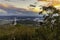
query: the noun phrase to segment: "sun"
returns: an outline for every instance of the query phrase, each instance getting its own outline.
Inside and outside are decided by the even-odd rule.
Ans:
[[[32,11],[37,12],[41,11],[40,10],[39,7],[34,7],[36,8],[32,9]]]
[[[42,11],[42,8],[38,7],[36,7],[31,10],[34,12],[38,12]]]

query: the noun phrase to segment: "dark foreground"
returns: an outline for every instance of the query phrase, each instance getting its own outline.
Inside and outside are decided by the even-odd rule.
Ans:
[[[60,26],[58,22],[57,25],[56,24],[53,28],[51,27],[50,26],[50,25],[43,26],[37,27],[24,25],[18,24],[16,26],[12,25],[4,25],[0,27],[0,40],[60,40]]]

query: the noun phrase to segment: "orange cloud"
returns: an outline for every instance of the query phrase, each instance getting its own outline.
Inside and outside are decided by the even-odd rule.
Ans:
[[[51,5],[55,6],[56,5],[60,5],[60,0],[36,0],[38,1],[42,1],[49,2],[48,6]]]
[[[15,6],[11,5],[5,4],[0,3],[0,9],[2,7],[4,9],[9,9],[19,11],[30,11],[25,8],[19,8]]]
[[[3,4],[1,4],[0,2],[0,6],[8,8],[7,7],[9,6],[6,4],[1,3]]]

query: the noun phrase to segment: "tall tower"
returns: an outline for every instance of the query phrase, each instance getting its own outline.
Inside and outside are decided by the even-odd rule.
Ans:
[[[17,20],[15,17],[14,19],[14,24],[12,25],[16,25],[18,23],[16,22]]]

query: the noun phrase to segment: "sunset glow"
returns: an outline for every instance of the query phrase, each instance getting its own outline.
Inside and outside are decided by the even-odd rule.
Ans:
[[[7,8],[12,5],[13,7],[16,7],[16,8],[23,8],[34,12],[39,12],[42,11],[40,8],[38,7],[39,5],[43,5],[43,6],[50,6],[50,5],[53,5],[54,7],[60,7],[60,0],[31,0],[31,1],[30,0],[25,0],[25,1],[20,0],[19,2],[18,0],[13,0],[13,1],[11,0],[10,1],[0,0],[0,3],[3,6]],[[34,8],[29,8],[28,6],[31,4],[34,4],[34,2],[37,7],[34,7]],[[45,1],[43,2],[43,1]],[[48,3],[48,2],[50,2]],[[41,1],[41,2],[40,2]],[[40,2],[40,3],[39,2]],[[39,3],[39,4],[38,3]],[[38,6],[37,6],[38,5]]]
[[[34,7],[36,8],[32,9],[34,12],[38,12],[42,11],[42,9],[41,11],[39,7]]]
[[[0,5],[7,8],[9,6],[7,4],[1,3],[0,4]]]

